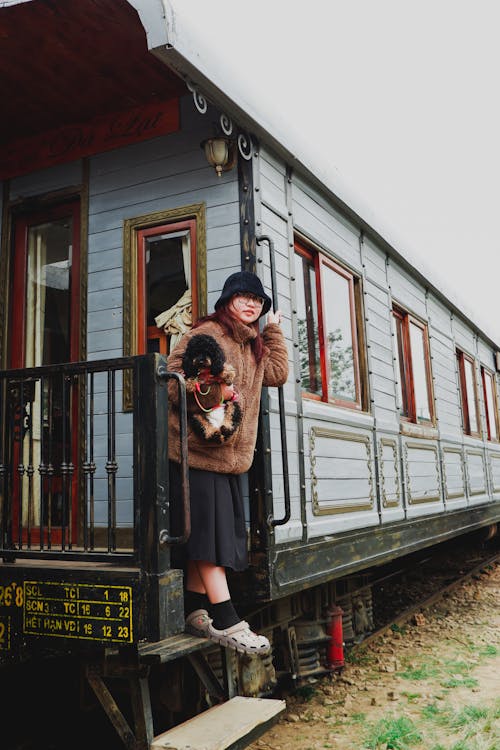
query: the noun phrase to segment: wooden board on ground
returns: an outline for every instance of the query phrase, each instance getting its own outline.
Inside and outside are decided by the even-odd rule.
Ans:
[[[245,747],[268,729],[286,708],[285,701],[259,698],[248,698],[237,696],[227,702],[214,707],[155,738],[151,746],[151,750],[237,750]]]

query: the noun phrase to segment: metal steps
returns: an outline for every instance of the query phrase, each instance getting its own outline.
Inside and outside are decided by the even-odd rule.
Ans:
[[[286,707],[285,701],[279,700],[236,696],[229,701],[213,707],[178,726],[154,738],[150,750],[241,750],[256,739],[274,724]]]

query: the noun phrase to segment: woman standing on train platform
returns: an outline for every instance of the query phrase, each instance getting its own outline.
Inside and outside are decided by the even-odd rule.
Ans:
[[[184,336],[168,358],[169,371],[182,372],[183,358],[190,340],[199,334],[211,336],[219,344],[227,363],[235,369],[234,381],[231,385],[216,383],[207,374],[200,373],[195,397],[201,416],[210,417],[212,412],[235,401],[238,405],[238,423],[231,434],[220,442],[206,439],[199,430],[188,428],[188,456],[192,531],[184,549],[186,561],[185,594],[186,632],[203,637],[245,653],[266,653],[270,647],[267,638],[255,634],[236,612],[232,603],[226,576],[226,568],[241,572],[248,566],[246,531],[240,476],[250,468],[255,448],[262,386],[281,386],[286,382],[288,371],[288,354],[285,340],[280,326],[282,315],[280,311],[270,312],[271,302],[258,277],[253,273],[242,271],[229,276],[215,305],[215,312],[203,318]],[[181,495],[179,422],[176,410],[177,394],[175,383],[169,385],[169,396],[174,405],[169,414],[169,451],[172,498],[179,504]],[[268,313],[267,320],[261,333],[259,327],[259,318]]]

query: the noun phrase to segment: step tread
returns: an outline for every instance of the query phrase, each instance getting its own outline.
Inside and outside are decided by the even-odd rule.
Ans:
[[[151,746],[151,750],[197,750],[227,750],[234,746],[242,747],[241,740],[250,735],[253,742],[260,727],[263,732],[286,709],[286,703],[282,700],[259,698],[249,698],[237,696],[226,702],[213,707],[195,717],[172,729],[155,737]]]
[[[188,654],[214,645],[210,640],[185,634],[178,634],[154,643],[144,643],[139,645],[138,651],[140,660],[144,663],[164,663]]]

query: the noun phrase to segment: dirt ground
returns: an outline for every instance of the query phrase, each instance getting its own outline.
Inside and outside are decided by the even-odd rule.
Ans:
[[[250,746],[251,750],[318,750],[324,748],[345,750],[500,750],[500,564],[462,585],[432,607],[413,617],[409,624],[393,630],[365,647],[359,647],[349,655],[344,671],[301,686],[295,695],[286,697],[287,711],[281,721]]]

